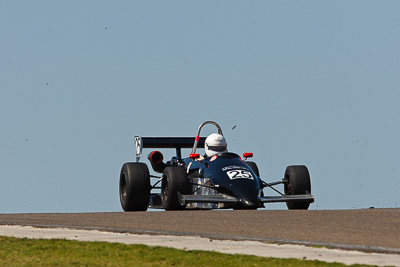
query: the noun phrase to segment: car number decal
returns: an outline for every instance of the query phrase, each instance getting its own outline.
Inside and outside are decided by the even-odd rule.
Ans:
[[[228,176],[231,180],[236,179],[249,179],[253,180],[254,179],[250,171],[244,170],[230,170],[226,172]]]

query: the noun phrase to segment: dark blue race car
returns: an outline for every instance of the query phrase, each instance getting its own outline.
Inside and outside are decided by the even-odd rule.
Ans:
[[[256,162],[247,161],[247,158],[252,157],[252,153],[243,153],[243,160],[239,155],[225,151],[216,152],[210,156],[200,156],[196,151],[197,147],[208,145],[205,137],[200,137],[201,130],[204,125],[211,124],[216,126],[220,137],[224,140],[220,126],[216,122],[206,121],[199,126],[196,138],[186,137],[135,137],[136,161],[123,164],[120,175],[119,192],[121,205],[124,211],[145,211],[149,208],[162,208],[166,210],[231,208],[236,209],[255,209],[264,207],[264,203],[273,202],[286,202],[288,209],[308,209],[310,203],[314,202],[314,198],[311,194],[311,185],[309,171],[305,165],[287,166],[283,180],[270,183],[261,180]],[[152,169],[161,176],[150,175],[149,168],[145,163],[139,162],[143,148],[176,148],[176,156],[164,163],[163,154],[159,151],[152,151],[148,156]],[[181,148],[192,148],[192,152],[188,158],[182,158]],[[276,196],[264,196],[264,188],[269,188],[276,192]],[[283,194],[274,187],[281,184],[285,187]],[[155,178],[157,182],[151,183]]]

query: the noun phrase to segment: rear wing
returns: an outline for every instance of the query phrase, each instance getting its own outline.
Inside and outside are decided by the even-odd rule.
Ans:
[[[176,155],[180,160],[181,156],[181,148],[193,148],[195,141],[196,141],[194,137],[143,137],[135,136],[134,139],[135,142],[136,160],[138,162],[142,154],[142,148],[176,148]],[[198,141],[198,145],[204,146],[206,137],[200,137]]]

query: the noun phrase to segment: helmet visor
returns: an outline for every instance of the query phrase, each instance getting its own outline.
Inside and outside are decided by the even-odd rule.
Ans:
[[[219,152],[226,152],[227,148],[226,146],[208,146],[208,149],[212,151]]]

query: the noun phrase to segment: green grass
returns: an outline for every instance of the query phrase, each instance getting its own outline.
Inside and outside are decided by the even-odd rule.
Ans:
[[[153,247],[142,245],[127,245],[115,243],[99,242],[86,242],[70,241],[62,239],[51,240],[43,239],[22,239],[0,236],[0,266],[346,266],[338,263],[331,264],[318,261],[287,259],[266,258],[246,255],[231,255],[214,252],[196,251],[188,251],[162,247]]]

